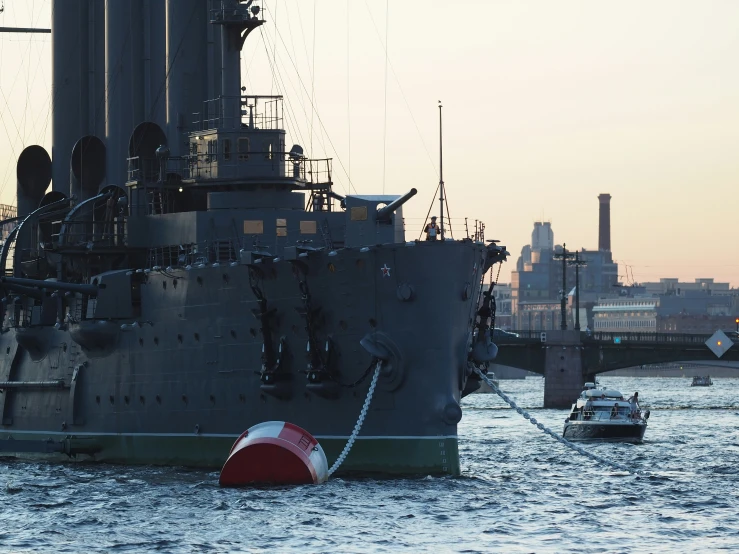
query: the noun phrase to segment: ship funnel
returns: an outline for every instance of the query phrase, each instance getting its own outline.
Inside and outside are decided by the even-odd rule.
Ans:
[[[86,135],[77,141],[72,152],[71,164],[70,196],[75,197],[77,204],[96,195],[100,186],[104,181],[106,169],[106,147],[102,140],[93,135]]]
[[[159,146],[168,144],[166,135],[158,124],[151,122],[142,122],[135,128],[130,137],[128,152],[130,158],[139,157],[145,159],[156,159],[156,151]]]
[[[51,181],[52,171],[52,162],[47,152],[42,146],[32,145],[25,148],[20,155],[17,164],[17,213],[20,218],[25,217],[37,208],[44,196],[46,190]]]
[[[151,122],[142,122],[135,128],[130,137],[128,151],[129,159],[129,169],[139,169],[140,173],[139,178],[143,178],[147,181],[156,181],[159,171],[159,167],[157,161],[157,150],[160,146],[167,145],[167,136],[158,124]]]

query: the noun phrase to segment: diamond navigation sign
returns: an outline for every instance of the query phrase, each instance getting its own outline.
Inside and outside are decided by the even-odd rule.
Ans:
[[[724,334],[721,330],[717,330],[705,343],[708,348],[719,358],[729,350],[733,345],[733,341]]]

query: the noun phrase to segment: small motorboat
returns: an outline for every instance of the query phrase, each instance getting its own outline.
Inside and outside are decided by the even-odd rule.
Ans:
[[[712,385],[712,381],[710,377],[711,376],[694,376],[692,381],[691,386],[710,386]]]
[[[492,388],[485,382],[481,381],[478,389],[473,392],[478,393],[486,394],[494,392]],[[499,381],[493,372],[488,372],[487,377],[493,382],[495,386],[499,386]]]
[[[638,393],[627,400],[621,392],[616,390],[603,388],[599,389],[595,388],[595,383],[585,383],[585,388],[577,400],[564,424],[563,437],[571,441],[586,440],[595,440],[633,442],[641,442],[647,427],[647,420],[650,414],[649,410],[642,412],[638,403]]]

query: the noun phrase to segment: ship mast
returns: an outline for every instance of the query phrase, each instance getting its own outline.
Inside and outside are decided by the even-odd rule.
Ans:
[[[223,120],[229,128],[238,129],[241,123],[241,87],[240,54],[245,40],[251,31],[266,22],[259,17],[260,7],[256,5],[252,6],[253,0],[243,3],[239,0],[221,0],[221,5],[219,9],[212,10],[211,23],[222,26],[222,104],[221,108]]]
[[[440,203],[440,230],[441,240],[444,240],[444,192],[443,169],[443,151],[442,118],[442,105],[439,99],[439,132],[440,136],[439,143],[440,156],[439,160],[440,170],[440,179],[439,183],[440,197],[439,199]]]

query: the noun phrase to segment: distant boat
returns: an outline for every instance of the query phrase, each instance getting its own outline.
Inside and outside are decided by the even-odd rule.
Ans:
[[[710,386],[712,385],[712,381],[710,377],[711,376],[694,376],[692,381],[691,386]]]
[[[492,388],[485,382],[481,380],[480,387],[474,393],[488,394],[494,392]],[[499,381],[492,372],[488,372],[487,376],[493,383],[496,387],[499,386]]]

